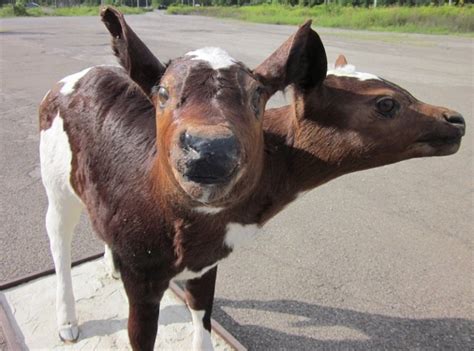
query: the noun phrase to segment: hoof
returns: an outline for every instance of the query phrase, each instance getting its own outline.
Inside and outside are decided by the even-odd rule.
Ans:
[[[68,343],[74,343],[78,340],[79,334],[79,328],[76,326],[64,326],[66,327],[61,327],[59,331],[59,337],[63,342]]]
[[[120,272],[116,270],[114,272],[113,270],[110,274],[112,278],[116,280],[120,280],[121,276]]]

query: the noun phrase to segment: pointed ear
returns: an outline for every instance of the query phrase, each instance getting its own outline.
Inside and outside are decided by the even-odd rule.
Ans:
[[[346,66],[348,64],[347,60],[345,56],[341,54],[341,56],[340,54],[336,60],[335,64],[335,68],[338,68]]]
[[[324,47],[317,33],[311,29],[311,21],[309,20],[302,25],[294,35],[293,35],[284,43],[270,56],[253,71],[268,89],[271,94],[292,84],[298,89],[307,90],[319,84],[325,79],[327,70],[327,60]]]
[[[165,70],[165,68],[133,31],[128,25],[125,20],[122,13],[110,6],[101,10],[100,14],[103,22],[112,36],[112,40],[111,44],[115,55],[117,57],[120,64],[129,74],[132,80],[140,86],[146,95],[150,96],[152,87],[160,80]]]

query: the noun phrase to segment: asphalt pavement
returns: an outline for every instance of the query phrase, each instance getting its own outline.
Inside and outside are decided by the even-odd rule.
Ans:
[[[329,62],[333,62],[340,52],[360,71],[377,74],[407,89],[421,100],[459,110],[467,120],[467,132],[459,153],[448,157],[417,159],[341,177],[307,194],[270,221],[258,239],[219,266],[214,318],[251,350],[315,350],[445,349],[468,350],[474,345],[473,277],[473,147],[472,138],[474,43],[470,37],[438,36],[321,29],[314,23],[326,46]],[[39,134],[37,108],[43,96],[58,79],[92,65],[116,63],[109,45],[109,35],[98,17],[17,18],[0,20],[0,283],[52,267],[44,222],[46,199],[40,178],[38,151]],[[252,68],[259,63],[295,31],[297,27],[255,24],[193,16],[169,16],[157,12],[127,17],[128,22],[163,62],[203,46],[220,46]],[[84,215],[73,244],[74,259],[100,252],[103,248],[92,232]],[[291,100],[291,94],[278,96],[270,102],[273,107]]]

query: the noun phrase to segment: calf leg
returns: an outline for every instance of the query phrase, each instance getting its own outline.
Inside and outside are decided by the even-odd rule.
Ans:
[[[211,329],[211,316],[214,298],[217,267],[214,267],[199,278],[193,279],[187,281],[185,290],[186,300],[191,312],[194,330],[193,341],[193,350],[213,350],[213,347],[210,335]]]
[[[121,277],[128,297],[129,303],[128,333],[132,350],[149,351],[153,350],[154,345],[157,333],[160,304],[161,299],[170,281],[150,280],[143,275],[134,273],[125,266],[121,265]]]
[[[59,334],[60,338],[65,341],[74,341],[78,338],[79,332],[75,310],[75,303],[72,284],[71,271],[71,245],[74,228],[79,220],[80,214],[82,208],[78,200],[72,199],[60,202],[49,199],[49,203],[46,218],[46,226],[50,242],[50,247],[54,262],[57,282],[56,293],[56,311]]]
[[[80,214],[83,206],[80,200],[74,192],[70,183],[72,155],[67,135],[63,127],[63,120],[58,113],[49,129],[41,131],[40,150],[41,171],[43,184],[48,198],[48,208],[46,216],[46,227],[50,242],[50,247],[54,262],[57,279],[57,288],[56,311],[60,338],[66,341],[75,341],[79,333],[75,311],[75,305],[71,277],[71,245],[74,229],[79,220]]]

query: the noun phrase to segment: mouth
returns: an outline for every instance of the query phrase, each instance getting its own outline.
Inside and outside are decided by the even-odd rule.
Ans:
[[[231,177],[232,176],[222,177],[202,176],[198,176],[190,174],[186,174],[182,176],[185,181],[193,182],[199,184],[207,185],[220,184],[228,183],[230,181]]]
[[[192,168],[187,170],[183,175],[183,180],[193,182],[202,185],[221,185],[225,184],[230,183],[232,179],[236,174],[240,164],[237,162],[229,171],[225,172],[224,171],[220,172],[212,171],[213,172],[204,171],[201,169]]]
[[[415,142],[418,143],[427,144],[433,147],[438,147],[459,144],[461,141],[462,136],[450,137],[428,136],[420,139]]]

